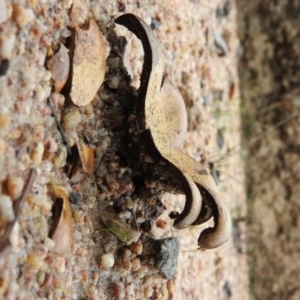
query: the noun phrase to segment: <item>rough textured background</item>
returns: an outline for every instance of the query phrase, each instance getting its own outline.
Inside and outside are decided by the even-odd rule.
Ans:
[[[203,226],[179,231],[174,230],[167,215],[169,211],[181,208],[183,204],[183,197],[168,196],[163,200],[166,207],[159,226],[154,224],[151,234],[156,237],[178,236],[181,246],[177,274],[173,280],[165,280],[152,266],[150,262],[137,255],[139,244],[134,247],[123,246],[111,233],[99,232],[100,203],[114,203],[115,199],[106,195],[111,187],[107,181],[100,182],[98,176],[91,176],[76,185],[69,181],[59,166],[65,163],[65,151],[46,100],[51,94],[51,76],[44,66],[47,49],[53,42],[64,41],[71,33],[67,30],[68,10],[73,1],[0,1],[0,18],[0,47],[1,71],[5,75],[0,77],[0,169],[1,193],[7,193],[7,178],[24,177],[29,167],[38,169],[39,176],[34,186],[33,193],[25,204],[11,238],[13,250],[7,259],[0,261],[1,276],[0,297],[11,299],[134,299],[248,299],[248,279],[245,246],[245,221],[246,211],[243,164],[240,157],[240,122],[238,82],[236,69],[239,52],[239,44],[236,33],[236,9],[233,2],[217,1],[89,1],[90,16],[97,20],[103,32],[112,19],[125,12],[135,13],[156,27],[155,31],[163,50],[166,73],[179,88],[186,102],[189,119],[189,132],[184,151],[210,167],[219,185],[221,195],[229,206],[233,220],[233,233],[230,241],[218,249],[204,252],[197,251],[196,241]],[[50,227],[52,201],[47,189],[49,182],[65,186],[70,191],[80,191],[84,198],[79,205],[72,205],[74,222],[74,240],[71,252],[64,258],[52,253],[53,242],[47,237]],[[104,100],[107,90],[106,85],[93,102],[85,108],[77,109],[83,119],[76,130],[68,133],[72,139],[84,129],[92,137],[100,138],[94,145],[104,147],[104,160],[117,166],[118,162],[113,149],[103,145],[113,138],[113,133],[103,126],[102,114],[109,113]],[[139,47],[134,40],[129,38],[128,48],[136,49],[128,53],[125,63],[136,82],[142,63]],[[113,254],[115,262],[113,267],[105,269],[101,263],[101,256],[105,253]],[[57,144],[56,159],[49,159],[45,154],[53,141]],[[120,102],[116,101],[111,110],[111,118],[120,116],[118,110]],[[122,174],[128,175],[129,169],[123,168]],[[64,108],[60,106],[58,113],[60,118]],[[136,201],[136,205],[143,206],[143,201]],[[103,175],[107,170],[103,167]]]
[[[300,38],[299,29],[300,23],[299,19],[300,5],[297,1],[270,1],[263,3],[259,1],[237,1],[239,13],[239,31],[244,50],[239,70],[242,90],[245,140],[245,149],[249,150],[248,161],[248,200],[251,205],[249,224],[249,242],[251,285],[253,299],[300,299],[299,278],[300,261],[299,242],[300,223],[299,214],[300,205],[299,196],[299,175],[300,167],[299,158],[300,140],[299,131],[300,119],[299,115],[300,95],[299,83],[300,77],[299,53]]]

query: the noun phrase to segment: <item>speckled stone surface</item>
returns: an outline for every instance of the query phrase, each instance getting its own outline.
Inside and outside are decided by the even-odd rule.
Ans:
[[[208,224],[179,231],[173,229],[168,213],[183,207],[184,196],[164,195],[158,182],[148,182],[139,199],[133,192],[134,183],[130,176],[132,168],[120,164],[120,156],[115,150],[117,138],[116,129],[122,123],[123,103],[113,89],[119,85],[116,80],[104,85],[93,102],[82,108],[68,107],[63,96],[51,92],[51,74],[45,67],[45,60],[50,46],[67,40],[71,33],[67,26],[72,0],[56,1],[39,0],[17,1],[0,0],[0,170],[1,193],[9,196],[1,200],[1,207],[9,207],[19,191],[29,168],[35,168],[39,175],[27,200],[23,207],[10,238],[13,250],[5,259],[0,259],[0,298],[9,299],[226,299],[248,299],[248,278],[245,245],[246,228],[243,219],[246,214],[243,165],[240,155],[240,121],[238,79],[236,70],[239,46],[236,30],[236,10],[234,2],[214,1],[109,1],[89,1],[89,16],[96,20],[103,34],[117,16],[125,12],[136,13],[149,24],[154,24],[156,35],[161,44],[165,66],[165,72],[180,90],[186,103],[189,121],[189,130],[184,151],[205,165],[215,168],[218,177],[220,193],[230,209],[236,232],[226,244],[217,249],[203,252],[196,250],[199,233]],[[163,213],[152,225],[150,235],[155,239],[175,236],[179,239],[180,249],[176,275],[172,280],[165,279],[154,265],[154,259],[143,257],[143,237],[127,247],[99,221],[99,215],[109,209],[119,210],[119,217],[124,222],[136,222],[138,229],[144,222],[143,208],[161,204]],[[80,172],[77,177],[70,180],[62,168],[66,163],[67,153],[47,102],[49,95],[55,105],[58,120],[71,111],[82,116],[75,129],[67,128],[66,133],[72,146],[78,138],[84,138],[88,145],[95,148],[97,171],[92,177]],[[83,199],[72,204],[74,239],[70,252],[63,258],[51,251],[55,246],[48,236],[51,225],[53,200],[47,188],[52,184],[63,186],[71,193],[79,193]],[[119,26],[116,30],[118,35],[126,35],[127,41],[124,62],[133,80],[133,85],[138,86],[143,59],[143,54],[139,42]],[[7,188],[8,177],[18,184],[11,190]],[[10,218],[9,214],[1,217],[1,227]],[[218,145],[218,133],[221,129],[224,142]],[[110,48],[108,41],[105,46],[107,55]],[[110,69],[117,61],[111,61]]]

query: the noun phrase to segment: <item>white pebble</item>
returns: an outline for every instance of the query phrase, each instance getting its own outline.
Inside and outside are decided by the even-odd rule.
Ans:
[[[92,13],[93,19],[97,20],[98,18],[99,20],[100,12],[100,8],[99,3],[92,3],[90,6],[90,10]]]
[[[56,257],[56,265],[55,263],[56,270],[60,273],[64,273],[66,269],[66,265],[65,267],[66,262],[64,258],[60,257]]]
[[[3,223],[9,222],[13,220],[14,220],[14,213],[12,205],[12,201],[10,197],[7,195],[0,195],[0,224]]]
[[[66,165],[67,151],[67,150],[65,146],[61,146],[58,151],[59,151],[58,155],[56,155],[53,159],[53,161],[52,161],[54,165],[58,168],[64,167]]]
[[[48,237],[46,237],[44,241],[44,245],[49,249],[53,249],[55,245],[55,241]]]
[[[6,184],[6,188],[7,192],[13,201],[14,200],[15,200],[21,196],[23,189],[24,185],[24,181],[22,178],[22,177],[11,175],[7,178]]]
[[[106,268],[110,268],[114,265],[115,259],[114,261],[114,257],[112,253],[108,253],[103,255],[102,254],[101,261],[101,265]]]
[[[9,17],[9,13],[6,3],[4,1],[0,1],[0,23],[2,23],[8,19]]]
[[[25,26],[27,24],[35,18],[33,17],[35,17],[33,12],[32,9],[23,7],[24,6],[19,5],[15,5],[14,10],[14,21],[21,27]]]
[[[133,209],[133,202],[131,198],[130,197],[126,197],[125,199],[126,201],[126,205],[127,209]]]
[[[109,21],[109,19],[107,15],[103,13],[104,14],[97,15],[98,19],[99,17],[100,25],[100,29],[103,31],[105,31],[108,25]]]
[[[35,90],[36,97],[37,101],[41,102],[42,101],[44,100],[46,96],[45,95],[45,91],[41,85],[37,85],[36,89]]]
[[[35,148],[31,151],[30,156],[32,161],[36,164],[40,164],[42,160],[44,151],[44,144],[40,142],[36,144]]]
[[[127,210],[126,210],[124,211],[123,211],[119,213],[119,217],[122,219],[129,219],[131,216],[131,212]]]
[[[49,85],[44,85],[46,86],[43,86],[45,94],[45,96],[46,98],[50,96],[51,92],[51,88],[52,89]]]
[[[76,109],[74,109],[63,116],[62,121],[62,125],[64,128],[65,129],[75,129],[80,122],[81,122],[81,117],[80,112]]]
[[[106,100],[110,97],[108,95],[104,93],[100,93],[100,99],[102,100]]]
[[[107,82],[108,86],[113,89],[117,89],[119,86],[120,81],[120,77],[116,75],[115,75],[111,77],[107,80]]]
[[[145,218],[139,217],[136,219],[136,222],[140,224],[141,223],[145,222]]]
[[[9,32],[11,33],[1,34],[0,39],[0,55],[4,58],[9,59],[11,58],[15,42],[16,36],[13,32]]]

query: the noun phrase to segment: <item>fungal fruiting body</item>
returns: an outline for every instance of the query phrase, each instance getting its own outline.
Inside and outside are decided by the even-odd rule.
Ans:
[[[184,101],[178,90],[168,79],[163,76],[164,67],[159,45],[158,41],[149,26],[140,18],[132,14],[126,14],[117,18],[115,22],[126,27],[131,31],[141,40],[144,51],[144,63],[141,78],[141,83],[138,92],[137,115],[140,131],[145,131],[149,130],[154,144],[157,150],[166,162],[172,165],[181,179],[184,192],[186,196],[186,203],[183,211],[175,216],[174,227],[178,229],[182,229],[190,225],[196,224],[200,224],[212,216],[214,217],[214,226],[203,230],[200,235],[198,241],[199,248],[203,250],[215,248],[226,242],[230,236],[231,232],[231,219],[228,209],[219,196],[215,182],[209,171],[196,161],[180,151],[184,143],[187,129],[187,115]],[[201,192],[205,194],[205,198],[202,197]]]

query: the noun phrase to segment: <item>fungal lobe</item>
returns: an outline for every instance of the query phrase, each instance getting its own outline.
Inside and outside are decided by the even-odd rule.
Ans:
[[[54,91],[55,92],[59,92],[64,86],[67,80],[69,75],[70,63],[68,52],[69,50],[62,44],[60,44],[58,50],[53,56],[48,59],[46,63],[47,67],[51,73],[53,81]]]
[[[84,144],[86,143],[82,142],[84,141],[78,140],[76,144],[77,144],[78,149],[83,169],[87,174],[92,175],[94,172],[94,149],[91,148]]]
[[[72,29],[70,48],[71,70],[67,85],[64,90],[64,94],[69,96],[72,103],[78,106],[84,106],[88,104],[92,101],[103,82],[106,69],[106,56],[104,39],[97,25],[93,20],[89,20],[83,28],[76,28]]]
[[[62,256],[68,253],[70,250],[73,239],[73,231],[72,212],[69,200],[69,195],[68,191],[64,188],[60,186],[52,185],[54,186],[50,186],[49,190],[55,199],[52,210],[53,214],[53,224],[49,234],[49,237],[55,241],[55,245],[53,251]]]

